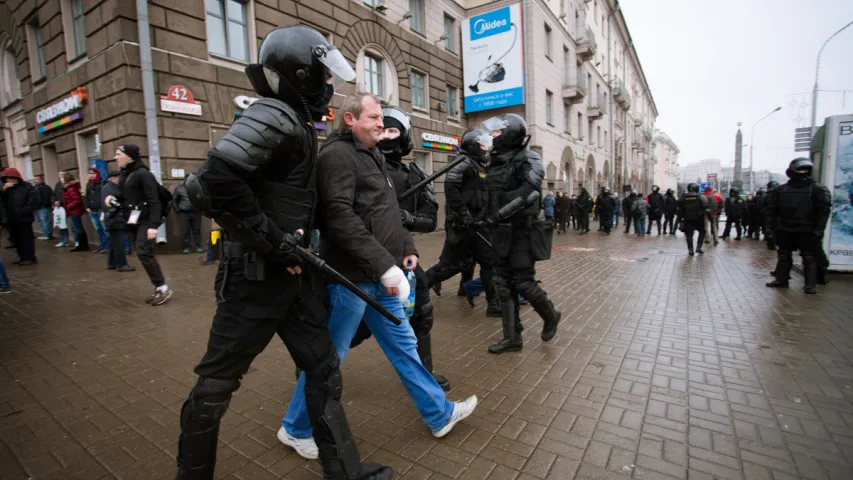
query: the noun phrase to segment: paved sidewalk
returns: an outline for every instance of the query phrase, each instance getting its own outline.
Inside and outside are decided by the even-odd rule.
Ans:
[[[363,457],[392,465],[401,479],[649,479],[850,480],[853,473],[853,278],[837,275],[815,296],[804,296],[798,273],[787,291],[766,289],[774,255],[756,241],[724,242],[701,257],[688,257],[682,235],[639,238],[622,234],[556,235],[553,259],[540,265],[539,278],[564,315],[556,338],[546,345],[538,340],[541,322],[528,306],[523,308],[525,350],[493,357],[485,348],[500,335],[499,320],[484,318],[484,297],[473,310],[455,294],[455,282],[445,283],[443,297],[434,297],[437,323],[433,331],[436,369],[452,381],[451,400],[477,393],[481,402],[475,414],[442,440],[433,439],[387,360],[372,339],[351,353],[343,367],[345,406]],[[215,267],[198,264],[197,256],[162,256],[169,285],[176,293],[167,305],[151,308],[142,301],[153,290],[134,256],[135,273],[106,272],[103,255],[64,252],[38,241],[39,266],[13,266],[11,250],[0,251],[15,292],[0,297],[0,479],[174,479],[179,410],[195,379],[191,369],[203,353],[214,307],[212,289]],[[232,402],[221,431],[217,477],[232,479],[317,479],[321,469],[278,443],[274,436],[294,385],[293,366],[283,346],[275,339],[252,367]],[[443,235],[417,238],[425,267],[435,263]]]

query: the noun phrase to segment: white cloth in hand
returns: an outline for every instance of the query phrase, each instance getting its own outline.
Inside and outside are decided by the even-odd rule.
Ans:
[[[385,288],[398,288],[398,297],[402,303],[408,299],[410,292],[410,286],[402,270],[398,266],[393,266],[381,276],[380,281]]]

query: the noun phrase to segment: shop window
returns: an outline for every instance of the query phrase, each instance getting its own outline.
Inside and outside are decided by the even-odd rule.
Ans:
[[[43,79],[46,75],[46,68],[44,52],[44,47],[42,27],[35,21],[27,24],[27,37],[29,48],[29,53],[31,72],[31,79],[34,83]]]
[[[545,111],[546,121],[549,125],[553,124],[552,113],[553,93],[547,90],[546,89],[545,107]]]
[[[90,131],[77,134],[77,158],[78,170],[81,183],[85,183],[85,176],[90,164],[94,160],[102,160],[103,158],[100,140],[97,130],[90,130]]]
[[[409,14],[411,14],[410,23],[410,28],[414,31],[423,34],[424,32],[424,0],[409,0]]]
[[[454,18],[446,14],[444,16],[444,34],[446,37],[445,42],[444,40],[445,49],[452,52],[456,52],[456,23]]]
[[[431,167],[432,167],[431,163],[430,154],[427,152],[419,152],[415,151],[414,154],[414,163],[423,168],[429,175],[431,172]]]
[[[370,54],[364,55],[364,67],[365,91],[373,94],[382,98],[383,90],[382,59],[376,57]]]
[[[249,56],[249,31],[248,10],[246,2],[234,0],[205,0],[206,6],[206,20],[207,36],[209,52],[213,55],[241,62],[248,62]]]
[[[446,90],[446,108],[448,117],[454,118],[458,118],[459,114],[458,107],[458,90],[455,86],[447,85]]]
[[[11,42],[7,41],[0,52],[0,106],[5,106],[19,99],[20,97],[20,84],[18,72],[17,61],[11,46]]]

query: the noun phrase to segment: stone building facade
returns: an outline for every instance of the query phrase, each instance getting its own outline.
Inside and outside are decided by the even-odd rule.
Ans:
[[[673,140],[664,132],[660,130],[655,130],[655,134],[652,143],[652,155],[651,162],[653,169],[653,175],[652,182],[660,187],[663,192],[670,188],[676,190],[678,181],[678,157],[680,150]]]
[[[323,1],[265,0],[149,1],[148,9],[156,102],[157,152],[151,152],[147,136],[136,5],[133,0],[13,0],[0,3],[0,69],[0,119],[4,132],[0,146],[0,165],[17,167],[28,178],[41,173],[51,185],[57,180],[57,172],[64,168],[79,177],[94,161],[104,160],[109,170],[117,145],[133,142],[141,146],[143,160],[159,173],[165,186],[171,189],[202,164],[208,149],[224,134],[236,114],[251,103],[254,93],[243,69],[255,57],[260,40],[277,25],[301,23],[315,27],[339,47],[358,72],[357,82],[345,85],[332,101],[332,113],[345,95],[359,89],[375,92],[387,103],[413,113],[415,149],[412,158],[430,171],[444,166],[467,125],[457,97],[462,80],[458,25],[449,25],[457,34],[439,42],[449,19],[461,22],[465,10],[456,2],[440,0],[424,1],[417,29],[402,24],[402,2]],[[176,241],[177,224],[169,223],[171,241]],[[333,126],[329,120],[320,135]]]
[[[433,172],[452,158],[454,145],[468,126],[505,111],[526,115],[531,128],[531,146],[546,159],[546,188],[576,192],[581,185],[593,191],[602,186],[650,186],[650,144],[657,111],[620,9],[614,0],[524,0],[526,105],[466,114],[463,110],[462,46],[461,25],[467,18],[520,0],[327,0],[264,0],[148,1],[148,14],[155,99],[151,124],[157,127],[156,143],[149,142],[140,54],[138,12],[134,0],[6,0],[0,4],[0,114],[0,164],[18,167],[28,178],[41,173],[52,186],[60,168],[78,175],[100,159],[109,167],[117,144],[138,143],[145,161],[170,189],[204,161],[208,149],[223,135],[237,113],[250,104],[254,95],[243,69],[256,56],[260,40],[277,25],[301,23],[315,27],[339,47],[358,72],[357,82],[346,84],[332,101],[332,112],[345,95],[359,89],[373,92],[389,105],[397,105],[413,115],[415,149],[411,159]],[[441,203],[443,186],[439,180],[435,186]],[[168,224],[172,234],[178,225]]]

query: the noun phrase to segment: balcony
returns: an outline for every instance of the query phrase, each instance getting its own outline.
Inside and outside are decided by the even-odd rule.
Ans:
[[[604,93],[600,93],[594,98],[590,98],[590,101],[587,107],[587,114],[588,118],[592,119],[597,118],[603,116],[606,109]]]
[[[577,55],[581,57],[582,59],[587,60],[595,56],[597,46],[595,36],[591,28],[587,26],[584,31],[583,35],[578,40]]]
[[[613,91],[614,100],[625,110],[630,110],[631,104],[631,98],[622,80],[617,79],[614,86]]]
[[[564,85],[562,91],[562,95],[565,100],[573,103],[577,103],[583,101],[587,94],[586,78],[583,73],[583,70],[578,69],[575,81],[570,81],[568,85]]]

